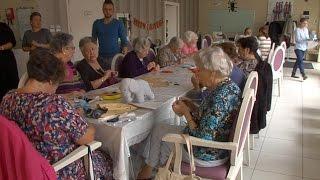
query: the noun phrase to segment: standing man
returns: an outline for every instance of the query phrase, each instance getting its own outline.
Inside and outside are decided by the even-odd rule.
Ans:
[[[309,37],[308,24],[308,20],[305,18],[301,18],[300,21],[300,26],[296,28],[295,33],[295,42],[296,40],[295,49],[295,53],[297,58],[294,66],[293,69],[291,77],[295,78],[299,78],[300,77],[296,76],[296,71],[299,67],[300,72],[302,76],[303,80],[306,80],[307,78],[306,74],[305,74],[303,61],[308,44]]]
[[[22,43],[22,49],[26,52],[31,52],[36,49],[39,48],[49,49],[49,44],[52,37],[52,36],[49,30],[44,28],[42,28],[41,19],[41,14],[38,12],[33,12],[30,16],[30,18],[31,30],[27,30],[24,34],[23,40]]]
[[[92,32],[92,36],[96,41],[98,38],[99,46],[99,56],[105,60],[107,65],[108,65],[108,69],[110,69],[113,56],[121,52],[121,48],[122,48],[122,53],[126,54],[128,50],[127,47],[127,42],[128,44],[126,30],[123,23],[117,19],[113,18],[114,12],[114,5],[112,1],[110,0],[106,0],[103,4],[103,8],[104,18],[100,19],[97,19],[93,24]],[[121,47],[120,46],[118,42],[119,37],[121,41]]]

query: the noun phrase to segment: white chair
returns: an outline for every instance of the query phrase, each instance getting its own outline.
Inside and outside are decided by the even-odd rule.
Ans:
[[[243,91],[242,98],[244,98],[244,97],[247,92],[247,91],[254,90],[254,97],[256,98],[257,91],[258,85],[258,73],[256,71],[252,71],[249,75],[248,77]],[[246,150],[247,159],[248,159],[247,165],[250,166],[250,150],[251,149],[253,149],[254,145],[254,135],[252,134],[250,134],[248,138],[249,138],[250,146],[250,149],[249,148],[247,149]]]
[[[287,59],[288,61],[288,55],[287,46],[285,41],[282,41],[280,45],[281,46],[284,48],[285,54],[284,60],[286,60]],[[281,80],[283,80],[283,69],[281,69]]]
[[[89,178],[92,180],[94,180],[94,178],[93,163],[91,157],[89,154],[89,148],[87,147],[88,145],[90,148],[91,152],[101,147],[102,143],[97,141],[92,141],[91,143],[87,144],[87,146],[86,146],[84,145],[80,146],[65,157],[52,165],[54,169],[56,172],[74,162],[84,157],[85,159],[85,168],[89,170]]]
[[[272,44],[268,57],[268,63],[270,64],[271,63],[271,59],[275,49],[275,43],[272,43]]]
[[[21,77],[18,84],[18,88],[22,88],[26,83],[28,80],[28,74],[26,71]]]
[[[118,71],[119,69],[119,67],[122,63],[124,56],[124,54],[120,53],[118,54],[117,54],[113,57],[111,65],[111,70]]]
[[[212,45],[213,41],[213,39],[211,35],[209,34],[205,34],[204,37],[207,41],[209,47]]]
[[[204,49],[209,47],[207,40],[204,38],[203,40],[202,38],[201,45],[201,49]]]
[[[220,166],[207,168],[201,167],[196,167],[195,174],[203,178],[212,179],[224,179],[231,180],[238,179],[243,180],[243,151],[244,147],[249,148],[248,135],[249,135],[251,114],[253,107],[255,99],[253,90],[248,90],[245,95],[240,110],[238,118],[234,123],[232,131],[234,134],[230,136],[231,142],[222,142],[212,141],[201,139],[194,137],[190,137],[192,145],[213,148],[229,150],[231,155],[230,160],[230,165],[225,164]],[[162,138],[163,141],[170,142],[175,144],[175,151],[176,153],[174,167],[174,172],[180,174],[187,174],[190,172],[190,168],[189,164],[183,162],[181,163],[182,156],[182,152],[183,144],[185,144],[185,140],[178,134],[168,134]]]
[[[273,82],[277,81],[278,85],[278,95],[280,98],[281,90],[281,86],[282,74],[284,61],[285,55],[285,48],[284,50],[283,46],[278,46],[275,50],[272,56],[270,64],[272,69],[273,77]]]

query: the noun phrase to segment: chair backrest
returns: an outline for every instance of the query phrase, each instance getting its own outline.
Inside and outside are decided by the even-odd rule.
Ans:
[[[280,45],[281,46],[286,50],[287,48],[286,42],[284,41],[282,41]]]
[[[118,71],[119,71],[119,68],[122,63],[123,59],[124,59],[124,55],[120,53],[118,54],[117,54],[113,57],[111,65],[111,70]]]
[[[273,74],[277,72],[281,71],[284,61],[285,55],[285,48],[284,50],[283,46],[278,46],[275,50],[272,56],[270,64],[271,65]]]
[[[202,39],[201,45],[201,49],[208,48],[208,46],[209,48],[208,43],[206,39]]]
[[[131,42],[129,41],[128,40],[127,49],[128,47],[128,52],[132,51],[133,50],[133,46]]]
[[[234,161],[237,155],[242,152],[245,144],[246,139],[249,134],[250,126],[250,121],[253,108],[255,100],[255,96],[254,91],[255,90],[251,89],[247,91],[246,90],[241,106],[236,124],[234,133],[233,142],[238,144],[236,152],[232,152],[231,155],[231,162],[235,162]]]
[[[147,56],[149,60],[154,61],[156,57],[157,54],[156,54],[154,50],[150,48]]]
[[[213,39],[211,35],[209,34],[205,34],[204,37],[207,41],[209,47],[212,45]]]
[[[7,167],[5,168],[0,168],[0,179],[49,179],[53,180],[57,179],[56,174],[53,168],[49,163],[49,161],[42,157],[40,153],[35,149],[27,137],[24,133],[15,123],[0,115],[0,125],[1,129],[0,144],[1,149],[0,150],[3,153],[0,153],[0,167]]]
[[[258,73],[256,71],[252,71],[249,75],[248,77],[243,91],[242,97],[243,99],[245,95],[248,90],[252,89],[254,90],[254,94],[256,97],[258,85]]]
[[[273,54],[275,50],[275,43],[272,43],[271,49],[270,49],[268,57],[268,63],[271,63],[271,61]]]
[[[18,88],[20,88],[24,86],[28,80],[28,74],[26,71],[21,77],[18,84]]]

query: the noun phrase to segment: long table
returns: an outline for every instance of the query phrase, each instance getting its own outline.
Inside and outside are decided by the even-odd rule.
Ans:
[[[171,107],[172,103],[176,98],[184,95],[193,88],[190,80],[192,73],[186,68],[179,66],[170,67],[164,69],[167,70],[172,70],[173,73],[152,72],[139,77],[137,78],[152,77],[158,77],[166,80],[170,83],[168,87],[151,87],[155,95],[155,100],[140,105],[147,107],[152,107],[152,109],[144,108],[140,108],[134,111],[136,115],[136,118],[130,121],[111,123],[104,122],[94,119],[88,119],[88,122],[94,125],[96,129],[96,140],[101,141],[102,143],[102,149],[110,153],[114,164],[114,178],[124,180],[129,179],[129,162],[130,152],[129,147],[142,141],[147,137],[150,132],[155,121],[161,121],[169,118],[174,119],[174,113]],[[89,92],[88,95],[93,94],[101,94],[106,91],[118,89],[119,84],[118,84],[105,88]]]

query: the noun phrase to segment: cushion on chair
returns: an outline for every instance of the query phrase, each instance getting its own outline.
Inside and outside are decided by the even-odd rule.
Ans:
[[[196,175],[201,177],[204,178],[212,179],[217,180],[225,180],[227,176],[229,167],[230,167],[229,162],[219,166],[213,167],[196,167]],[[181,162],[181,173],[187,175],[191,174],[190,173],[190,167],[188,163]]]
[[[284,52],[280,50],[279,50],[275,56],[274,64],[273,65],[274,71],[278,71],[280,69],[283,62],[282,62],[284,58]]]

